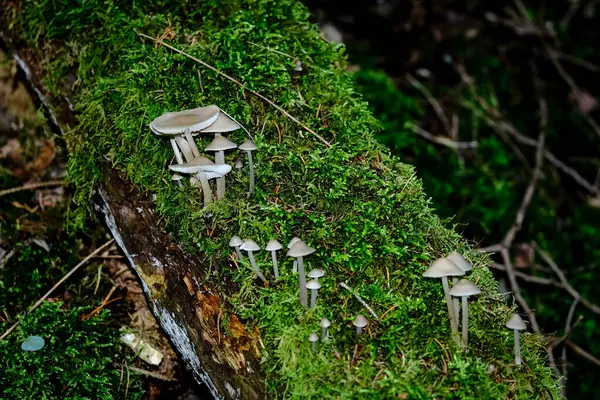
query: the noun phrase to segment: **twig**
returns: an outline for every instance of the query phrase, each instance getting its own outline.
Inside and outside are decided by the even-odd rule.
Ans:
[[[263,95],[251,89],[236,79],[224,73],[218,69],[194,56],[191,55],[168,44],[161,40],[149,36],[142,33],[136,32],[139,36],[149,39],[170,49],[200,64],[241,87],[243,89],[249,92],[263,100],[297,124],[313,135],[326,145],[326,147],[331,147],[330,143],[306,125],[294,117],[282,108]]]
[[[127,366],[128,369],[136,373],[138,373],[146,376],[149,377],[168,382],[175,382],[178,380],[164,375],[149,371],[135,367],[129,366]],[[120,364],[115,364],[116,367],[119,367],[124,368],[124,364],[118,365]]]
[[[358,294],[353,291],[353,289],[343,282],[338,283],[340,286],[348,291],[355,296],[355,297],[370,313],[375,319],[379,320],[379,318],[375,312],[373,310]]]
[[[282,55],[293,60],[297,60],[297,58],[292,56],[288,54],[272,48],[262,45],[255,43],[251,41],[248,41],[248,43],[254,46],[265,49],[266,50]]]
[[[452,135],[452,126],[439,103],[427,88],[419,81],[408,74],[406,77],[407,81],[421,93],[432,107],[445,128],[446,133],[450,136]]]
[[[61,186],[65,184],[65,181],[61,180],[55,180],[51,181],[26,184],[19,187],[7,189],[0,191],[0,197],[10,194],[22,191],[28,190],[32,190],[44,187]]]
[[[475,141],[465,142],[457,142],[445,137],[436,136],[424,130],[420,127],[411,122],[407,122],[406,126],[422,137],[435,143],[454,149],[466,149],[477,148],[479,144]]]
[[[589,361],[597,365],[598,366],[600,366],[600,359],[597,358],[592,355],[577,345],[569,339],[567,339],[564,343],[568,346],[573,350],[579,355],[585,358]]]
[[[527,282],[543,285],[553,286],[559,288],[564,288],[564,286],[558,282],[550,278],[545,278],[526,274],[517,270],[514,271],[516,277],[521,279]],[[498,270],[506,272],[506,267],[502,264],[498,263],[494,263],[493,267]]]
[[[562,362],[563,364],[561,369],[562,373],[561,380],[561,393],[565,399],[566,397],[566,387],[568,372],[567,350],[567,346],[563,346],[561,356]],[[579,302],[579,299],[575,299],[570,307],[565,325],[565,339],[570,332],[572,328],[571,324],[576,307]]]
[[[74,267],[65,275],[45,294],[32,306],[29,309],[26,313],[30,313],[34,310],[48,298],[58,286],[59,286],[78,270],[82,266],[91,259],[97,254],[114,242],[114,239],[111,239],[105,243],[90,254]],[[0,340],[2,340],[8,336],[19,324],[21,320],[17,320],[9,329],[0,336]]]

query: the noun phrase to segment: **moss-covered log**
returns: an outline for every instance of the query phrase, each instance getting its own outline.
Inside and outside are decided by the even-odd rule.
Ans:
[[[307,10],[294,0],[210,0],[199,2],[153,0],[141,3],[122,1],[1,1],[3,34],[9,46],[31,69],[30,77],[60,126],[70,152],[69,173],[79,206],[71,214],[75,229],[89,214],[94,192],[111,228],[140,277],[161,323],[200,381],[206,382],[216,395],[227,398],[292,397],[318,398],[558,398],[557,381],[546,365],[541,339],[524,333],[522,347],[524,367],[513,366],[511,332],[503,327],[510,313],[489,270],[489,260],[474,251],[435,216],[412,169],[389,154],[370,134],[379,127],[354,91],[346,72],[342,47],[325,42],[308,19]],[[201,195],[191,186],[171,183],[168,168],[172,154],[169,144],[151,133],[147,124],[161,113],[216,103],[249,129],[257,145],[257,190],[249,197],[247,173],[231,174],[227,197],[203,208]],[[326,271],[316,309],[306,311],[297,300],[297,277],[291,273],[291,261],[280,258],[281,278],[262,285],[245,263],[238,263],[227,245],[230,237],[237,234],[264,244],[273,237],[285,244],[296,235],[318,250],[305,261]],[[441,284],[420,276],[432,260],[458,248],[475,266],[470,276],[483,290],[470,304],[470,352],[464,353],[452,343]],[[139,36],[138,32],[157,37],[236,79],[242,87],[187,57]],[[379,318],[372,317],[364,335],[356,336],[351,323],[358,312],[370,315],[353,294],[367,302]],[[317,344],[314,354],[307,339],[324,316],[332,321],[329,341]],[[327,145],[250,91],[261,92],[331,144]],[[265,252],[258,255],[260,269],[269,271],[270,255]],[[227,136],[238,144],[248,138],[242,129]],[[204,148],[211,138],[198,137],[199,148]],[[230,153],[225,160],[232,165],[239,154]],[[354,294],[339,286],[347,282]]]

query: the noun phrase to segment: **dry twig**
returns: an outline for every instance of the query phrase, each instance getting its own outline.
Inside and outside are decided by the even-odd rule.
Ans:
[[[10,194],[22,191],[28,190],[32,190],[44,187],[61,186],[65,184],[65,181],[61,180],[52,180],[54,181],[41,182],[26,184],[19,187],[7,189],[0,191],[0,197]]]

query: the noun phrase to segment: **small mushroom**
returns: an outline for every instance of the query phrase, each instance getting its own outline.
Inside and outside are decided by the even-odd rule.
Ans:
[[[287,253],[287,256],[296,258],[298,267],[299,280],[300,292],[299,290],[300,301],[303,306],[307,307],[307,296],[306,279],[303,261],[303,257],[311,254],[315,252],[315,249],[305,244],[302,240],[298,240],[295,244],[291,246],[291,247]]]
[[[238,174],[241,173],[241,169],[243,168],[243,161],[242,163],[241,159],[237,159],[234,165],[234,166],[237,170]]]
[[[313,354],[316,350],[316,342],[318,342],[319,338],[319,336],[314,332],[310,334],[308,339],[311,344],[311,352],[313,352]]]
[[[480,289],[475,286],[472,282],[466,279],[460,279],[457,283],[453,285],[449,292],[453,297],[462,297],[462,343],[463,349],[467,350],[468,342],[468,297],[472,295],[476,295],[480,293]]]
[[[256,151],[257,147],[252,140],[248,139],[240,145],[238,148],[243,151],[247,153],[249,169],[249,192],[251,195],[254,191],[255,180],[254,177],[254,169],[252,157],[252,151]]]
[[[300,241],[301,240],[297,237],[293,237],[288,244],[287,247],[289,249],[298,241]],[[297,262],[298,261],[294,260],[292,270],[295,275],[298,272],[297,267]]]
[[[328,337],[328,329],[331,325],[331,321],[326,318],[324,318],[320,321],[320,325],[322,329],[321,341],[326,341]]]
[[[241,249],[248,252],[248,257],[255,272],[265,283],[266,279],[257,266],[253,255],[253,251],[258,251],[261,249],[256,242],[250,239],[245,239],[242,245]]]
[[[205,149],[205,151],[210,152],[215,152],[215,164],[225,164],[225,159],[224,154],[225,150],[237,148],[236,144],[224,137],[218,134],[214,139]],[[225,177],[221,177],[217,179],[217,197],[220,199],[224,198],[225,194]]]
[[[306,287],[311,290],[311,295],[310,308],[312,309],[314,308],[316,304],[316,300],[318,292],[318,291],[321,287],[321,285],[316,279],[312,279],[307,283]]]
[[[520,365],[522,364],[520,348],[520,335],[519,331],[524,330],[527,328],[525,323],[521,317],[517,314],[513,314],[513,315],[506,324],[506,327],[514,331],[514,344],[515,364]]]
[[[224,175],[231,171],[231,166],[224,164],[216,164],[207,158],[201,156],[195,158],[191,161],[183,164],[171,165],[168,167],[173,171],[181,173],[195,174],[195,177],[200,181],[204,197],[204,205],[210,204],[212,201],[212,193],[208,181],[210,179],[216,178]]]
[[[308,277],[317,281],[325,274],[323,269],[313,269],[308,273]]]
[[[466,273],[467,272],[472,270],[472,265],[459,253],[453,250],[446,258],[448,259]],[[453,301],[453,305],[455,314],[457,321],[457,326],[460,325],[460,320],[459,316],[460,312],[459,309],[459,301],[456,297]],[[452,283],[453,285],[457,283],[458,279],[457,277],[452,277]]]
[[[356,328],[356,332],[357,334],[361,334],[364,327],[368,326],[368,320],[362,314],[358,314],[353,321],[353,324]]]
[[[243,242],[237,235],[235,235],[230,239],[229,244],[229,246],[235,248],[238,258],[238,260],[242,261],[245,259],[240,250],[240,246],[244,243]]]
[[[181,181],[183,180],[183,176],[179,174],[176,173],[172,175],[171,178],[172,181],[176,181],[178,183],[179,187],[181,187],[183,186]]]
[[[458,329],[452,303],[452,299],[449,292],[448,276],[460,276],[464,275],[464,272],[447,258],[440,258],[433,262],[431,266],[423,273],[423,277],[434,278],[441,278],[444,292],[447,304],[448,311],[451,327],[452,334],[457,345],[461,345],[458,336]]]
[[[279,277],[279,273],[277,260],[276,251],[281,249],[284,247],[277,240],[273,239],[267,243],[267,244],[265,248],[266,251],[270,251],[272,255],[272,260],[275,278],[278,279]]]

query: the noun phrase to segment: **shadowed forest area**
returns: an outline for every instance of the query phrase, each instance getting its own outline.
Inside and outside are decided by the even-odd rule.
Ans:
[[[413,165],[433,208],[448,228],[456,230],[478,251],[489,254],[494,262],[492,270],[508,307],[515,306],[526,319],[531,332],[541,337],[541,352],[562,384],[562,395],[569,399],[600,398],[600,329],[600,292],[596,287],[600,277],[600,55],[600,4],[593,0],[548,1],[382,0],[351,2],[340,0],[303,0],[325,39],[337,43],[348,59],[347,70],[356,89],[379,124],[374,136],[404,163]],[[4,397],[0,386],[0,399],[29,398],[32,382],[56,394],[55,398],[212,399],[206,387],[196,384],[152,314],[139,281],[98,217],[91,216],[81,227],[78,198],[68,178],[68,142],[57,133],[55,124],[32,94],[26,75],[6,47],[0,56],[0,336],[19,323],[12,335],[22,340],[35,333],[51,338],[43,349],[53,361],[41,369],[36,353],[21,352],[12,342],[1,340],[0,382],[10,375],[12,397]],[[146,339],[164,358],[158,367],[151,365],[119,340],[128,331]],[[86,256],[93,256],[32,312],[26,312]],[[296,62],[295,56],[264,46],[259,51]],[[487,373],[508,386],[515,384],[512,377],[496,374],[492,363]],[[58,58],[66,60],[57,75],[77,64],[67,51]],[[76,92],[81,82],[71,77],[67,86]],[[65,78],[48,77],[47,82],[64,85]],[[166,21],[163,39],[170,37],[171,21]],[[112,153],[103,156],[110,165],[117,157]],[[456,393],[447,398],[469,398]],[[350,361],[354,367],[357,346]],[[397,398],[414,398],[401,392]],[[536,375],[525,364],[524,372]]]

